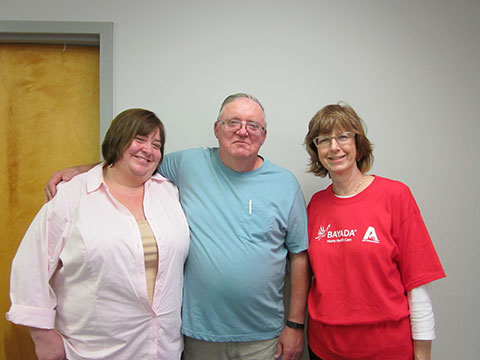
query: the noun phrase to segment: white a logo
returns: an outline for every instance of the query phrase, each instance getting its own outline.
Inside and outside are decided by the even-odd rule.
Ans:
[[[375,243],[379,243],[379,240],[376,234],[374,227],[370,226],[367,230],[364,236],[362,241]]]

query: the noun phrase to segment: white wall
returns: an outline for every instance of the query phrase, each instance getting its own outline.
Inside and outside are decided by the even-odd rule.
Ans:
[[[477,306],[480,292],[479,237],[475,223],[479,224],[480,172],[478,143],[480,104],[480,2],[475,0],[443,0],[273,1],[181,0],[177,1],[117,0],[88,1],[60,0],[3,0],[0,4],[0,20],[91,21],[110,21],[114,23],[114,113],[130,107],[145,107],[156,111],[168,128],[167,151],[190,147],[215,145],[212,128],[220,103],[227,94],[240,91],[252,92],[264,103],[268,120],[268,137],[261,154],[293,171],[299,179],[307,199],[329,182],[305,173],[307,156],[302,144],[309,119],[324,105],[342,100],[349,102],[366,121],[370,138],[375,144],[375,164],[372,173],[404,181],[410,186],[418,202],[448,277],[435,283],[432,290],[437,322],[437,339],[434,343],[433,359],[476,359],[480,357],[480,318]]]

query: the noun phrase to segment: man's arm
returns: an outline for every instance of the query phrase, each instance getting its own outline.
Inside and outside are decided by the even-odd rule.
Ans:
[[[311,279],[308,256],[307,250],[299,253],[289,253],[290,263],[290,278],[291,282],[290,293],[290,308],[288,318],[289,321],[299,324],[304,324],[306,311],[308,291],[310,287]],[[285,326],[279,338],[275,359],[282,357],[282,360],[299,360],[302,356],[304,345],[304,329],[297,329]]]
[[[69,168],[64,169],[54,173],[49,180],[45,186],[44,190],[45,196],[47,202],[51,200],[55,196],[56,192],[56,186],[62,181],[67,181],[71,180],[74,176],[88,171],[97,164],[90,164],[88,165],[81,165]]]

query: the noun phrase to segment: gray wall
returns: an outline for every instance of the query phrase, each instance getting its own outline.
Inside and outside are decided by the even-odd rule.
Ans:
[[[167,151],[190,147],[215,145],[212,127],[221,101],[231,92],[246,91],[257,95],[267,109],[268,137],[261,154],[294,172],[302,185],[307,202],[313,193],[325,187],[329,181],[316,178],[305,172],[307,156],[302,144],[308,122],[315,112],[326,104],[344,100],[352,105],[368,124],[368,133],[375,146],[375,163],[372,173],[404,181],[410,186],[418,202],[448,276],[432,286],[437,327],[437,339],[434,343],[433,359],[476,359],[480,357],[480,319],[477,307],[480,290],[478,257],[479,235],[473,223],[479,223],[480,170],[477,143],[480,131],[478,120],[480,109],[480,2],[475,0],[448,0],[283,1],[205,1],[187,0],[179,1],[113,0],[91,1],[57,0],[3,0],[0,4],[0,20],[85,21],[110,21],[114,23],[114,113],[130,107],[145,107],[156,111],[168,128]]]

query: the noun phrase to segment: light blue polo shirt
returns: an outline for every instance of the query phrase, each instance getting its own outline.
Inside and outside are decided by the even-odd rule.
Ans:
[[[249,341],[272,339],[279,335],[284,325],[283,290],[287,252],[298,253],[308,248],[307,221],[304,198],[299,185],[293,174],[265,159],[262,167],[250,172],[236,172],[226,167],[220,160],[217,148],[201,148],[176,152],[166,155],[159,171],[179,187],[180,199],[190,226],[191,238],[190,252],[185,267],[182,332],[189,337],[214,342]]]

